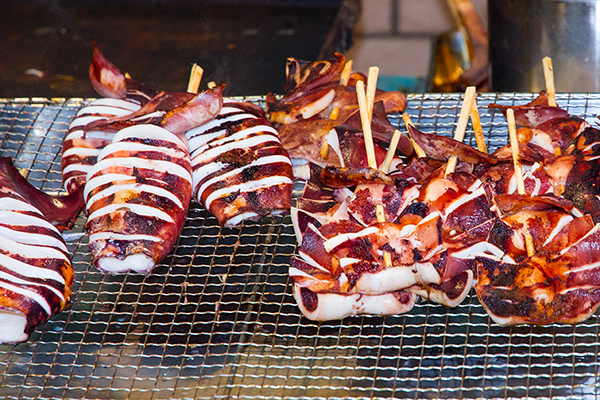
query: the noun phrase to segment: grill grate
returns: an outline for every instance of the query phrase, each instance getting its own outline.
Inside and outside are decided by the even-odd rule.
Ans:
[[[566,325],[502,327],[491,322],[474,293],[452,310],[423,300],[408,314],[388,317],[364,316],[319,324],[302,317],[292,297],[287,272],[290,256],[296,252],[296,241],[289,216],[268,218],[236,228],[221,229],[214,218],[198,205],[192,204],[186,224],[173,252],[149,275],[105,275],[89,265],[90,255],[83,229],[84,219],[80,217],[73,231],[67,234],[76,274],[72,306],[35,331],[28,343],[0,346],[0,392],[5,399],[53,398],[146,399],[189,398],[203,399],[362,398],[554,398],[600,398],[599,371],[600,322],[597,315],[575,326]],[[34,185],[47,191],[58,191],[61,185],[60,162],[61,141],[74,114],[87,101],[83,99],[0,99],[1,156],[10,156]],[[461,95],[409,95],[409,116],[421,130],[451,135],[458,119]],[[532,100],[533,94],[480,94],[477,100],[490,150],[506,143],[507,131],[504,117],[485,108],[488,103],[519,104]],[[558,103],[572,113],[593,121],[600,110],[600,95],[558,95]],[[261,105],[263,98],[247,98]],[[391,121],[397,125],[400,117],[395,115]]]

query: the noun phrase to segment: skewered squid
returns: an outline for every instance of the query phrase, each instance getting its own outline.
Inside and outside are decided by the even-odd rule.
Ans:
[[[326,191],[319,192],[313,189],[312,181],[292,212],[294,226],[300,242],[299,255],[291,259],[290,276],[294,282],[296,298],[305,316],[312,319],[339,318],[363,312],[361,307],[349,307],[354,295],[401,299],[402,312],[408,311],[420,296],[450,307],[460,304],[472,287],[475,275],[475,261],[468,257],[467,247],[486,237],[496,217],[491,211],[486,193],[479,180],[467,173],[456,173],[448,177],[439,176],[440,171],[431,175],[426,183],[417,184],[413,181],[386,176],[381,178],[382,183],[366,183],[364,178],[372,178],[372,174],[361,174],[362,169],[357,169],[355,174],[346,173],[343,181],[338,179],[332,184],[338,187],[328,199]],[[379,303],[381,307],[369,306],[369,313],[387,314],[393,310],[388,303]],[[380,223],[376,217],[376,204],[382,204],[386,222]],[[331,183],[334,168],[328,167],[320,175]],[[354,190],[341,189],[341,186],[352,186]],[[386,252],[390,261],[385,261]]]

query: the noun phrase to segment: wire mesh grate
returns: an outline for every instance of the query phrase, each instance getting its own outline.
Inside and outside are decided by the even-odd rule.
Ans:
[[[105,275],[91,266],[83,216],[67,236],[76,274],[72,306],[37,329],[27,343],[0,346],[0,392],[5,399],[51,398],[144,399],[190,398],[201,399],[257,399],[508,398],[600,398],[599,371],[600,322],[597,315],[575,326],[562,325],[502,327],[492,323],[473,292],[460,306],[450,309],[422,300],[407,314],[387,317],[363,316],[320,324],[303,318],[294,301],[287,273],[290,258],[296,251],[296,240],[289,215],[274,217],[232,228],[222,228],[200,205],[192,204],[182,233],[170,255],[149,275]],[[0,99],[1,156],[10,156],[35,186],[50,192],[61,190],[60,160],[61,141],[73,116],[88,100],[82,99]],[[458,94],[409,95],[408,114],[421,131],[451,135],[457,123],[462,97]],[[533,94],[478,94],[482,125],[491,151],[506,143],[507,127],[503,116],[486,108],[488,103],[519,104],[532,100]],[[600,95],[557,95],[559,105],[593,123],[600,108]],[[262,97],[246,99],[262,105]],[[390,119],[396,126],[400,119],[396,114]]]

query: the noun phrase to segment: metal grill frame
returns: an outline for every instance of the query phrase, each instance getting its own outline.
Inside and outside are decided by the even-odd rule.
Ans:
[[[290,258],[296,251],[296,240],[289,216],[274,217],[232,228],[222,228],[199,204],[192,204],[182,233],[170,255],[149,275],[129,274],[107,275],[91,267],[83,216],[79,218],[73,231],[66,233],[76,275],[72,305],[35,331],[28,342],[15,345],[0,345],[0,394],[7,399],[61,398],[66,399],[193,399],[380,399],[461,398],[600,399],[599,370],[600,322],[597,314],[576,326],[562,325],[502,327],[490,320],[473,291],[461,305],[450,309],[423,300],[409,313],[396,316],[362,316],[321,323],[306,320],[295,305],[287,273]],[[36,187],[53,193],[61,190],[60,156],[62,140],[75,113],[91,99],[0,99],[0,156],[10,156]],[[411,94],[407,112],[420,130],[451,135],[457,124],[462,94]],[[478,94],[482,124],[490,151],[506,143],[507,129],[504,116],[485,107],[490,103],[523,104],[536,96],[523,93]],[[600,109],[600,94],[557,94],[558,105],[593,123]],[[263,105],[263,97],[247,97],[248,101]],[[395,114],[390,120],[397,126],[401,117]],[[469,127],[466,141],[475,144]]]

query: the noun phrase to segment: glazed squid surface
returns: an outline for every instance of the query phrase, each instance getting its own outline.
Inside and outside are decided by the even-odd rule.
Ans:
[[[185,139],[162,128],[154,125],[140,124],[123,129],[116,133],[112,142],[101,151],[96,164],[88,171],[84,194],[88,218],[86,226],[89,234],[89,245],[92,251],[94,263],[101,270],[114,273],[127,271],[148,272],[171,250],[182,228],[191,198],[192,183],[190,157]]]
[[[358,169],[355,174],[345,174],[343,183],[354,188],[336,189],[332,192],[314,190],[319,184],[310,183],[292,211],[292,217],[300,245],[298,255],[291,260],[290,274],[295,286],[296,299],[305,316],[312,319],[330,317],[341,318],[363,312],[364,307],[352,306],[352,300],[361,296],[379,296],[396,302],[381,302],[379,310],[371,304],[368,308],[370,313],[386,315],[400,309],[399,304],[403,305],[402,312],[408,311],[420,296],[452,308],[461,303],[472,287],[475,276],[475,261],[461,252],[471,244],[485,239],[493,224],[496,215],[490,211],[489,199],[479,180],[472,176],[462,173],[447,177],[432,175],[429,181],[419,184],[412,180],[388,178],[386,183],[364,183],[365,178],[375,175],[361,173],[363,169]],[[385,222],[380,222],[377,216],[377,204],[381,204]],[[328,168],[322,172],[321,177],[340,177]]]
[[[78,112],[73,120],[63,141],[62,160],[63,185],[67,191],[72,192],[84,184],[86,175],[95,163],[100,152],[106,145],[112,142],[116,129],[109,127],[105,129],[93,130],[85,128],[90,123],[128,115],[140,109],[141,105],[133,101],[124,99],[103,98],[92,101]]]
[[[0,163],[0,343],[14,343],[26,340],[37,326],[46,322],[49,318],[63,310],[70,301],[74,274],[68,249],[59,229],[64,229],[69,227],[83,205],[80,190],[68,196],[53,196],[42,192],[29,184],[14,167],[10,159],[2,157]]]
[[[217,116],[208,123],[186,132],[190,147],[193,171],[194,199],[205,207],[224,226],[234,226],[245,220],[256,220],[263,216],[289,213],[293,183],[292,165],[287,152],[281,145],[278,133],[266,119],[261,109],[251,104],[225,99],[221,110]]]

